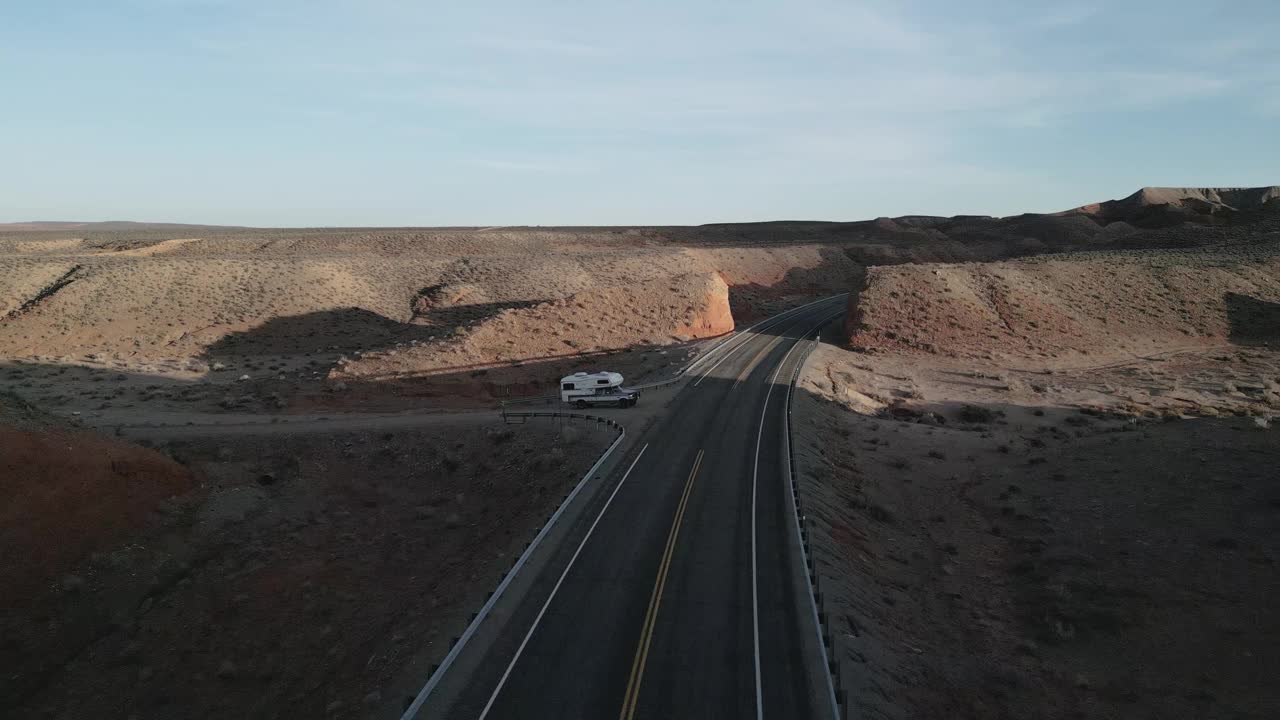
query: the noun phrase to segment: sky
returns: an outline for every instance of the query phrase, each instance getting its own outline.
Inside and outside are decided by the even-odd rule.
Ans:
[[[0,222],[109,219],[273,226],[690,224],[781,219],[852,220],[908,214],[1008,214],[1054,211],[1129,194],[1143,186],[1250,186],[1280,184],[1280,4],[1274,0],[1092,2],[1017,0],[790,1],[460,2],[368,0],[0,0]]]

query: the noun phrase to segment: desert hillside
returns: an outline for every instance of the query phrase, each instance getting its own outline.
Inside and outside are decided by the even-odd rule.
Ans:
[[[1006,218],[909,216],[848,223],[792,222],[644,228],[260,229],[132,223],[40,223],[0,227],[0,357],[47,363],[105,365],[172,377],[205,377],[213,364],[237,370],[264,364],[288,369],[330,367],[340,355],[391,349],[398,343],[455,337],[502,312],[597,291],[670,279],[690,273],[718,273],[727,284],[734,321],[745,322],[805,296],[841,292],[859,280],[863,267],[886,264],[983,261],[1084,249],[1249,245],[1280,229],[1275,190],[1147,189],[1127,198],[1056,214],[1030,214]],[[1177,223],[1144,223],[1142,212],[1175,212]],[[555,335],[559,327],[521,327],[531,335]],[[689,335],[676,322],[662,331],[672,338]],[[658,312],[644,307],[650,296],[637,296],[641,317]],[[499,362],[499,352],[475,362]]]
[[[1274,212],[1280,209],[1280,186],[1250,188],[1199,188],[1145,187],[1126,198],[1087,205],[1068,212],[1088,215],[1104,223],[1121,221],[1148,226],[1166,226],[1184,222],[1228,222],[1248,217],[1260,211]]]
[[[851,297],[846,324],[814,352],[800,378],[794,406],[799,484],[841,679],[856,717],[1272,717],[1280,708],[1268,678],[1280,668],[1280,628],[1271,598],[1280,588],[1280,524],[1274,472],[1280,456],[1280,239],[1269,220],[1229,226],[1215,245],[1186,240],[1224,231],[1222,226],[1129,233],[1166,241],[1163,248],[1066,253],[984,263],[895,265],[869,268],[863,289]],[[1257,193],[1143,191],[1132,204],[1240,218],[1225,208],[1274,203]]]
[[[171,412],[241,410],[297,412],[316,407],[487,404],[497,397],[542,393],[560,372],[609,365],[639,383],[662,376],[699,349],[697,339],[813,298],[859,288],[871,267],[868,295],[882,315],[858,342],[969,354],[994,352],[973,344],[973,333],[1010,335],[1009,352],[1079,354],[1123,323],[1152,323],[1148,337],[1123,341],[1137,349],[1172,341],[1205,342],[1227,334],[1222,297],[1188,297],[1175,313],[1162,303],[1168,293],[1193,293],[1201,271],[1224,292],[1268,287],[1268,265],[1249,265],[1250,248],[1280,239],[1273,189],[1253,190],[1144,190],[1127,199],[1060,213],[1008,217],[916,215],[856,222],[788,222],[621,228],[264,229],[132,223],[45,223],[0,227],[0,363],[0,384],[63,412],[113,413],[159,407]],[[1243,254],[1234,267],[1173,267],[1140,269],[1141,261],[1114,256],[1137,274],[1120,285],[1089,286],[1089,278],[1056,277],[1053,263],[996,266],[980,272],[949,265],[1110,249],[1192,249],[1221,246]],[[728,314],[698,321],[707,297],[689,279],[714,275],[726,285]],[[961,303],[927,306],[911,294],[945,280]],[[1019,322],[1053,323],[1053,332],[1034,342],[1016,338]],[[1149,224],[1127,207],[1180,213],[1178,222]],[[345,400],[328,395],[343,386],[360,386]],[[1130,308],[1111,320],[1113,302]],[[1089,266],[1114,275],[1104,259]],[[898,278],[885,265],[908,266]],[[920,263],[948,263],[918,271]]]
[[[63,361],[110,360],[200,368],[199,360],[226,338],[236,338],[245,354],[321,352],[336,344],[349,351],[385,340],[389,332],[412,335],[415,327],[436,326],[449,329],[488,317],[503,309],[564,298],[581,292],[672,277],[690,272],[719,272],[732,287],[772,289],[774,293],[827,291],[845,285],[855,265],[847,257],[818,245],[722,247],[681,246],[653,240],[641,232],[607,231],[383,231],[360,233],[323,231],[223,233],[207,238],[134,238],[127,230],[99,239],[61,237],[59,233],[0,233],[0,300],[5,317],[0,329],[0,353],[8,357],[47,357]],[[272,320],[271,332],[253,332]],[[758,309],[744,305],[738,311],[749,315]]]
[[[673,343],[722,335],[734,329],[728,286],[718,273],[692,274],[581,292],[562,299],[502,311],[452,336],[444,335],[422,343],[412,342],[400,348],[364,354],[357,359],[342,359],[331,376],[341,380],[369,380],[448,373],[459,373],[504,366],[531,359],[546,361],[639,348],[656,348]],[[542,370],[553,386],[560,374]]]
[[[1240,247],[1181,251],[1115,252],[1057,256],[983,264],[919,265],[871,268],[864,291],[853,302],[846,324],[850,345],[862,350],[934,353],[950,357],[1116,358],[1175,349],[1235,342],[1280,342],[1280,241]]]

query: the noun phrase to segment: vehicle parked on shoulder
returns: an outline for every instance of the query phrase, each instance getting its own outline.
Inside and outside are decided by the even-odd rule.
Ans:
[[[639,393],[622,387],[623,377],[620,373],[603,371],[591,373],[579,372],[561,378],[560,398],[563,403],[571,403],[579,408],[586,408],[595,405],[615,405],[623,408],[635,405],[639,397]]]

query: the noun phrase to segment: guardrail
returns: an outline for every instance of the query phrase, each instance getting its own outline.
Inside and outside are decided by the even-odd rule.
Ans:
[[[518,424],[524,424],[530,418],[537,418],[541,417],[577,419],[593,421],[600,425],[617,429],[624,432],[624,427],[612,419],[596,416],[578,413],[546,412],[508,412],[504,410],[502,415],[505,422],[512,424],[514,420],[519,420]]]
[[[511,582],[520,571],[567,508],[579,494],[588,481],[604,464],[625,439],[626,431],[624,426],[607,418],[576,413],[511,413],[510,416],[536,417],[568,417],[572,419],[593,420],[618,431],[618,435],[567,495],[504,575],[494,590],[490,592],[480,610],[473,614],[469,623],[461,635],[454,639],[446,656],[431,672],[425,684],[401,716],[401,720],[413,720],[462,650],[488,616]]]
[[[839,719],[841,707],[846,705],[846,699],[839,687],[839,664],[835,654],[834,641],[827,615],[824,610],[817,571],[810,549],[807,519],[803,511],[792,441],[792,396],[799,374],[818,343],[819,333],[802,353],[796,364],[787,388],[785,422],[786,426],[785,433],[788,474],[791,488],[791,502],[802,561],[808,580],[810,607],[815,630],[826,661],[828,685],[833,716]],[[834,314],[823,325],[835,318]]]

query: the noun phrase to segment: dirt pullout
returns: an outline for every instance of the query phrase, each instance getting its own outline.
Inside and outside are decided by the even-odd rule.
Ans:
[[[354,432],[309,433],[174,440],[157,452],[80,434],[52,433],[37,438],[5,430],[0,445],[4,458],[41,449],[42,458],[20,457],[17,469],[0,464],[6,495],[0,517],[0,563],[7,579],[0,618],[0,703],[11,718],[156,717],[253,718],[394,717],[406,704],[402,688],[417,688],[528,540],[614,435],[594,426],[508,425],[484,417],[447,425]],[[33,591],[15,595],[17,569],[32,566],[46,575]]]
[[[484,378],[488,368],[503,366],[505,381],[522,385],[518,379],[509,376],[513,365],[533,364],[527,383],[557,381],[548,363],[575,363],[582,357],[636,348],[656,348],[729,333],[734,329],[727,283],[716,273],[698,273],[580,293],[566,298],[522,308],[505,310],[453,337],[425,343],[414,343],[397,350],[364,354],[358,359],[342,360],[329,377],[335,382],[371,382],[379,380],[447,376],[465,384],[470,377]],[[492,383],[491,377],[478,382]]]
[[[828,345],[818,348],[807,365],[795,401],[795,433],[802,497],[850,717],[985,717],[998,718],[1153,717],[1260,718],[1280,716],[1280,695],[1271,679],[1280,671],[1280,614],[1273,599],[1280,588],[1280,503],[1274,472],[1280,456],[1280,352],[1242,348],[1174,356],[1160,362],[1046,374],[918,355],[863,355]]]
[[[1040,359],[1121,358],[1179,348],[1227,343],[1280,341],[1280,244],[1273,242],[1229,249],[1087,253],[984,264],[898,266],[871,268],[864,292],[852,298],[846,327],[851,346],[865,351],[931,353],[953,357],[1014,357]]]

